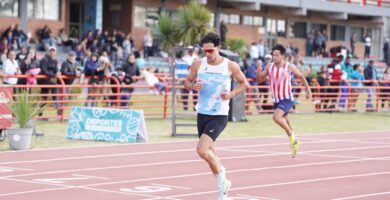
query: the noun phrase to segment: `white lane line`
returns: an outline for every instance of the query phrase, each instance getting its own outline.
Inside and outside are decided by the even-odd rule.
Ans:
[[[324,178],[310,179],[303,180],[297,181],[284,182],[269,184],[251,186],[243,187],[232,188],[228,191],[234,191],[250,189],[254,189],[279,186],[307,183],[316,182],[322,181],[335,180],[341,179],[354,178],[372,176],[377,176],[386,175],[390,174],[390,171],[385,171],[383,172],[372,173],[362,174],[349,175],[341,176],[337,176]],[[191,196],[207,194],[213,193],[216,191],[204,191],[206,192],[201,192],[191,193],[179,195],[170,196],[168,197],[178,198]]]
[[[333,199],[331,200],[344,200],[355,199],[367,197],[379,196],[384,195],[390,195],[390,191],[388,192],[374,193],[361,195],[355,196],[344,197]],[[390,198],[386,198],[386,199],[390,199]]]
[[[390,158],[390,157],[384,157],[382,158],[375,158],[359,159],[347,160],[337,161],[321,162],[313,163],[309,163],[290,165],[275,166],[271,167],[251,168],[235,170],[230,170],[226,173],[232,174],[230,173],[239,173],[253,171],[269,170],[276,169],[284,169],[300,167],[315,166],[334,164],[360,162],[378,160],[380,160],[384,158]],[[138,179],[132,180],[120,181],[101,183],[85,185],[83,186],[98,186],[115,184],[130,183],[136,182],[151,181],[170,179],[188,178],[189,177],[203,176],[205,175],[209,176],[210,175],[209,171],[204,173],[188,174],[177,175],[171,176],[167,176],[148,178]]]
[[[174,165],[186,163],[203,162],[205,162],[199,159],[192,159],[194,160],[189,160],[171,161],[165,162],[147,163],[143,164],[123,165],[106,167],[88,168],[65,170],[50,171],[33,173],[22,174],[5,176],[3,177],[14,177],[12,178],[19,177],[39,175],[49,174],[66,173],[70,172],[93,171],[99,170],[118,169],[123,168],[144,167],[148,166],[167,165],[174,164]],[[280,153],[260,155],[235,156],[227,157],[220,157],[220,160],[227,160],[236,159],[251,158],[270,157],[275,156],[288,155],[291,153],[288,152],[284,153]],[[315,153],[328,152],[339,151],[356,150],[371,149],[375,149],[384,148],[381,146],[377,146],[373,147],[350,148],[342,149],[321,150],[301,152],[304,153]],[[368,158],[366,159],[373,160],[378,160],[378,158]],[[259,153],[260,152],[254,151],[248,151],[251,152]],[[249,152],[245,150],[244,150],[244,152]],[[234,150],[237,151],[242,151],[240,150]],[[390,146],[384,146],[386,147],[390,147]]]
[[[33,160],[19,161],[4,162],[0,163],[0,165],[9,164],[35,163],[40,162],[49,162],[54,161],[73,160],[83,159],[98,158],[113,157],[122,156],[143,155],[151,154],[172,153],[194,151],[195,146],[194,148],[186,149],[167,150],[153,151],[136,152],[130,153],[108,154],[100,155],[86,156],[66,157],[62,158],[44,159]],[[231,148],[255,147],[264,147],[275,146],[284,145],[288,144],[285,142],[281,142],[283,143],[260,144],[252,145],[236,145],[225,147],[220,147],[216,149]],[[330,139],[316,139],[316,141],[308,141],[303,143],[308,144],[326,143],[337,142],[344,142],[353,141],[357,139],[353,139],[339,140],[341,141]],[[309,140],[313,140],[310,137]],[[281,136],[276,136],[279,137]]]
[[[134,143],[130,144],[118,144],[96,145],[92,146],[72,147],[61,147],[46,149],[33,149],[29,150],[9,151],[4,151],[0,152],[0,156],[2,154],[15,154],[29,152],[53,151],[62,150],[84,149],[95,148],[111,147],[134,146],[139,146],[144,145],[146,144],[142,143]],[[303,134],[299,136],[301,137],[312,136],[326,136],[347,135],[355,135],[374,134],[372,133],[377,134],[377,133],[382,134],[382,133],[387,135],[388,131],[382,130],[376,130],[372,131],[363,131],[343,132],[339,132],[317,133],[313,133]],[[271,139],[275,138],[277,139],[281,139],[285,138],[285,136],[279,135],[276,135],[272,136],[260,136],[246,137],[228,138],[218,140],[220,141],[230,141],[235,140],[233,141],[241,140],[246,141],[244,140],[263,139]],[[151,142],[147,144],[146,145],[152,145],[179,143],[186,143],[195,142],[199,140],[195,138],[193,139],[177,141],[152,142]]]
[[[34,169],[21,168],[13,167],[4,166],[0,166],[0,170],[3,169],[17,170],[20,171],[34,171]]]
[[[99,155],[87,156],[65,157],[64,158],[42,159],[36,160],[16,161],[6,162],[0,163],[0,165],[9,164],[13,164],[34,163],[38,163],[56,161],[75,160],[84,159],[113,157],[126,156],[142,155],[155,154],[171,153],[184,152],[191,152],[195,151],[195,146],[194,148],[186,149],[167,150],[161,151],[157,151],[135,152],[129,153],[109,154]],[[261,144],[251,145],[238,145],[234,146],[222,147],[217,148],[217,150],[220,149],[232,149],[236,148],[255,147],[259,147],[280,146],[278,145],[284,146],[288,144],[286,141],[282,143]],[[336,141],[330,140],[319,140],[321,141],[316,141],[304,142],[304,144],[310,144],[327,143],[331,143]],[[387,145],[387,147],[390,147],[390,145]]]
[[[192,188],[178,186],[163,184],[157,184],[153,183],[150,185],[160,186],[172,188],[182,189],[187,190],[191,189]]]
[[[90,176],[78,174],[72,174],[72,176],[83,177],[85,178],[96,179],[106,180],[110,178],[100,177],[94,176]]]
[[[237,194],[237,196],[242,197],[249,198],[261,200],[278,200],[280,199],[276,199],[267,197],[256,196],[250,195]]]
[[[0,197],[9,196],[20,195],[24,194],[28,194],[42,192],[53,191],[64,190],[69,189],[74,187],[63,187],[61,188],[54,188],[46,189],[36,190],[32,190],[20,192],[8,193],[4,194],[0,194]]]
[[[59,188],[55,188],[36,190],[31,190],[19,192],[10,193],[0,194],[0,197],[5,196],[9,196],[25,194],[36,193],[40,192],[53,191],[71,189],[81,189],[98,191],[105,192],[115,193],[129,195],[129,193],[117,191],[107,190],[95,188],[92,188],[84,186],[76,186],[67,184],[47,182],[43,182],[31,180],[25,180],[8,178],[0,177],[0,180],[4,180],[20,182],[27,183],[37,184],[60,187]],[[142,197],[157,198],[158,196],[149,195],[141,194],[133,194],[132,192],[132,195],[140,196]]]

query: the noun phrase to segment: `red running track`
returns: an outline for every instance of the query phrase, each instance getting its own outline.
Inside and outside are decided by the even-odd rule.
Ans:
[[[216,182],[207,165],[199,159],[195,151],[196,140],[191,141],[145,144],[132,144],[95,147],[38,150],[0,153],[0,200],[159,200],[217,200]],[[390,199],[390,132],[354,133],[299,136],[303,143],[296,159],[290,158],[287,136],[220,140],[217,144],[217,152],[227,170],[227,177],[233,182],[229,194],[231,200],[264,200],[287,199],[297,200],[348,199],[365,199],[386,200]]]

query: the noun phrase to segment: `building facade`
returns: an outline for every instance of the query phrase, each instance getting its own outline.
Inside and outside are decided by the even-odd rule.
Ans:
[[[306,54],[306,38],[309,30],[323,30],[328,39],[327,50],[334,46],[343,45],[349,48],[351,35],[356,34],[357,41],[356,52],[358,57],[363,57],[364,45],[364,36],[368,34],[372,37],[372,56],[380,59],[382,46],[386,38],[390,36],[390,2],[383,0],[198,0],[209,9],[213,17],[211,24],[218,30],[220,22],[224,21],[228,29],[226,38],[243,38],[249,44],[260,40],[267,41],[271,46],[276,43],[287,44],[292,43],[300,49],[301,54]],[[163,9],[169,12],[175,12],[178,7],[186,4],[188,0],[52,0],[48,1],[42,0],[7,0],[0,4],[0,31],[4,30],[12,23],[22,24],[26,20],[26,30],[34,36],[37,30],[47,24],[56,35],[59,29],[64,28],[68,33],[81,35],[91,29],[109,30],[118,29],[126,33],[131,32],[137,47],[142,48],[144,34],[156,23],[159,11]]]

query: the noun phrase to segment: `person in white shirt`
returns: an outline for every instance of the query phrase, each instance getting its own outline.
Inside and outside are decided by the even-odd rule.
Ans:
[[[257,47],[255,42],[253,42],[250,47],[249,50],[250,57],[253,62],[254,60],[255,59],[259,58],[259,51],[258,47]]]
[[[182,59],[190,66],[194,60],[195,61],[197,59],[199,59],[199,56],[194,53],[194,48],[195,47],[191,46],[186,47],[188,48],[188,51],[186,55],[184,55]]]
[[[18,62],[16,60],[16,55],[15,51],[12,51],[12,50],[8,52],[7,58],[4,63],[3,65],[4,73],[6,76],[9,75],[14,75],[21,74]],[[5,84],[9,84],[13,85],[16,84],[18,79],[16,78],[6,78],[4,81]]]
[[[365,45],[364,58],[369,58],[370,56],[371,43],[371,39],[370,35],[366,35],[365,40]]]

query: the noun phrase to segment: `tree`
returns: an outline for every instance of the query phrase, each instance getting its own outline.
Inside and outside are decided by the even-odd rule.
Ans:
[[[157,25],[153,28],[153,32],[154,38],[158,38],[162,43],[162,47],[164,50],[169,52],[170,49],[177,44],[179,40],[177,36],[177,31],[175,26],[175,22],[174,18],[173,21],[167,12],[162,12],[159,16]]]
[[[228,38],[226,42],[226,45],[230,50],[239,54],[241,58],[244,58],[246,53],[246,44],[244,39],[240,38]]]
[[[178,36],[180,40],[185,45],[193,45],[200,42],[201,37],[213,29],[210,26],[211,15],[209,10],[205,7],[199,4],[198,2],[193,1],[183,7],[179,8],[178,15],[178,21],[177,26]]]
[[[209,10],[195,1],[193,1],[183,7],[180,7],[177,13],[171,15],[165,12],[161,12],[158,19],[158,23],[156,25],[153,29],[153,34],[155,39],[161,41],[162,46],[165,51],[169,52],[172,47],[176,46],[181,43],[186,46],[196,44],[200,42],[201,37],[213,29],[210,26],[211,15]]]

